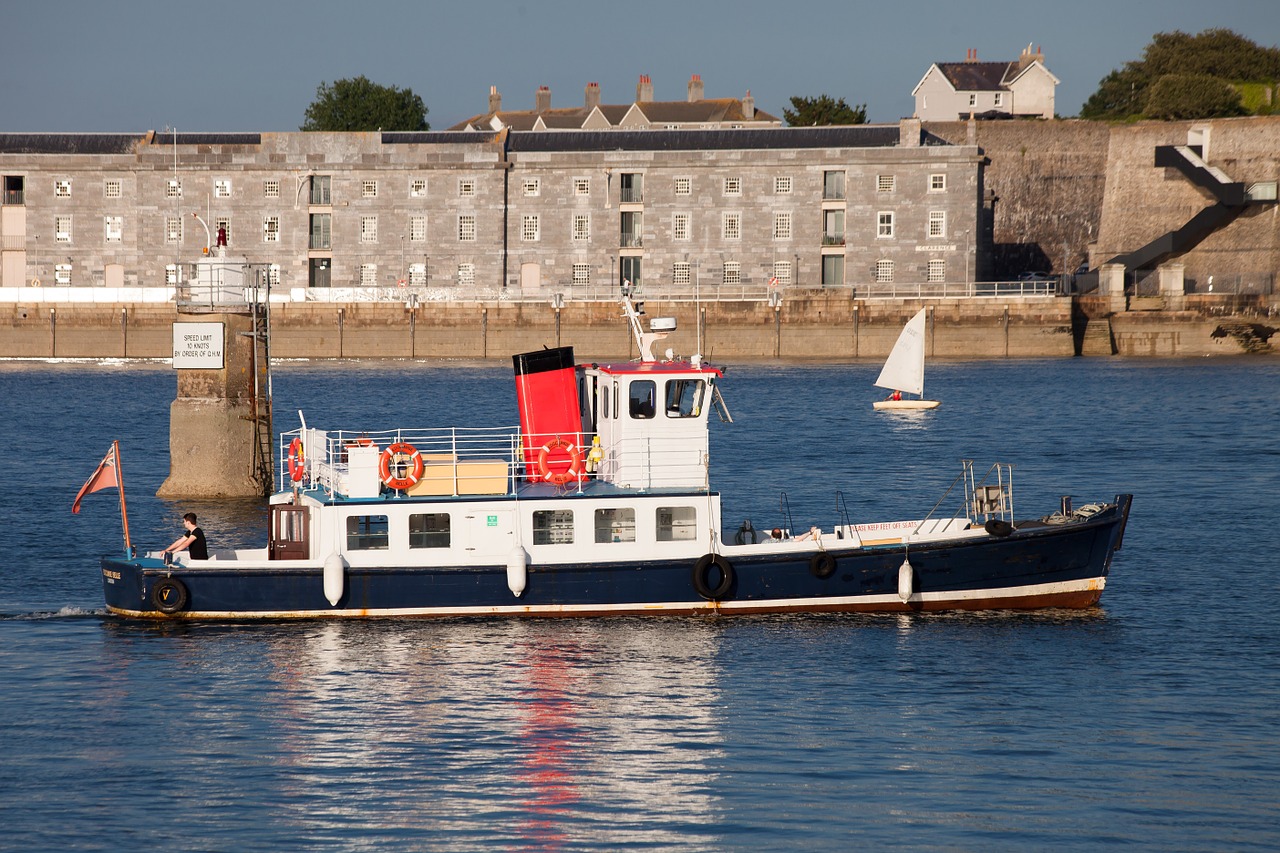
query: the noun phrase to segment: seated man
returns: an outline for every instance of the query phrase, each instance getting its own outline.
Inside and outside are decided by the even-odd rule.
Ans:
[[[197,524],[197,518],[195,513],[189,512],[183,515],[183,525],[187,532],[176,540],[163,551],[166,564],[172,559],[169,555],[186,549],[191,560],[205,560],[209,558],[206,540],[203,531]]]

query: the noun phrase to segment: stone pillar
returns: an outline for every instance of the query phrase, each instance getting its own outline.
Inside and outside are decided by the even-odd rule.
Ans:
[[[1103,264],[1098,269],[1098,289],[1099,295],[1109,297],[1112,304],[1112,311],[1119,313],[1124,311],[1126,307],[1125,296],[1125,283],[1126,267],[1122,264]]]
[[[920,147],[921,143],[922,127],[922,123],[920,119],[916,118],[902,118],[899,124],[899,147]]]
[[[170,409],[170,473],[156,494],[161,497],[191,497],[208,498],[261,496],[265,489],[257,481],[254,466],[254,446],[257,438],[252,418],[254,389],[254,349],[252,316],[247,313],[178,313],[177,323],[222,323],[224,360],[222,369],[177,369],[177,396]],[[256,364],[264,379],[266,366]]]
[[[1185,293],[1185,265],[1180,263],[1170,263],[1161,265],[1157,269],[1160,295],[1164,297],[1182,297]]]

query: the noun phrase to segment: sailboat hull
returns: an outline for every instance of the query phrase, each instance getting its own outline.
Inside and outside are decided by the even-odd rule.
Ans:
[[[937,408],[940,404],[940,401],[927,400],[889,400],[877,401],[872,404],[875,410],[921,410]]]

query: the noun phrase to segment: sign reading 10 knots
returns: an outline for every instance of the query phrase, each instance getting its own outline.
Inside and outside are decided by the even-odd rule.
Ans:
[[[222,369],[224,365],[224,323],[174,323],[173,328],[173,353],[172,366],[176,369]]]

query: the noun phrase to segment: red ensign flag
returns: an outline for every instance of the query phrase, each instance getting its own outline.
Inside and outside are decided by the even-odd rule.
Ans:
[[[86,482],[75,497],[72,508],[73,513],[79,513],[81,500],[86,495],[107,488],[120,486],[117,470],[116,449],[114,443],[113,445],[90,478]]]

